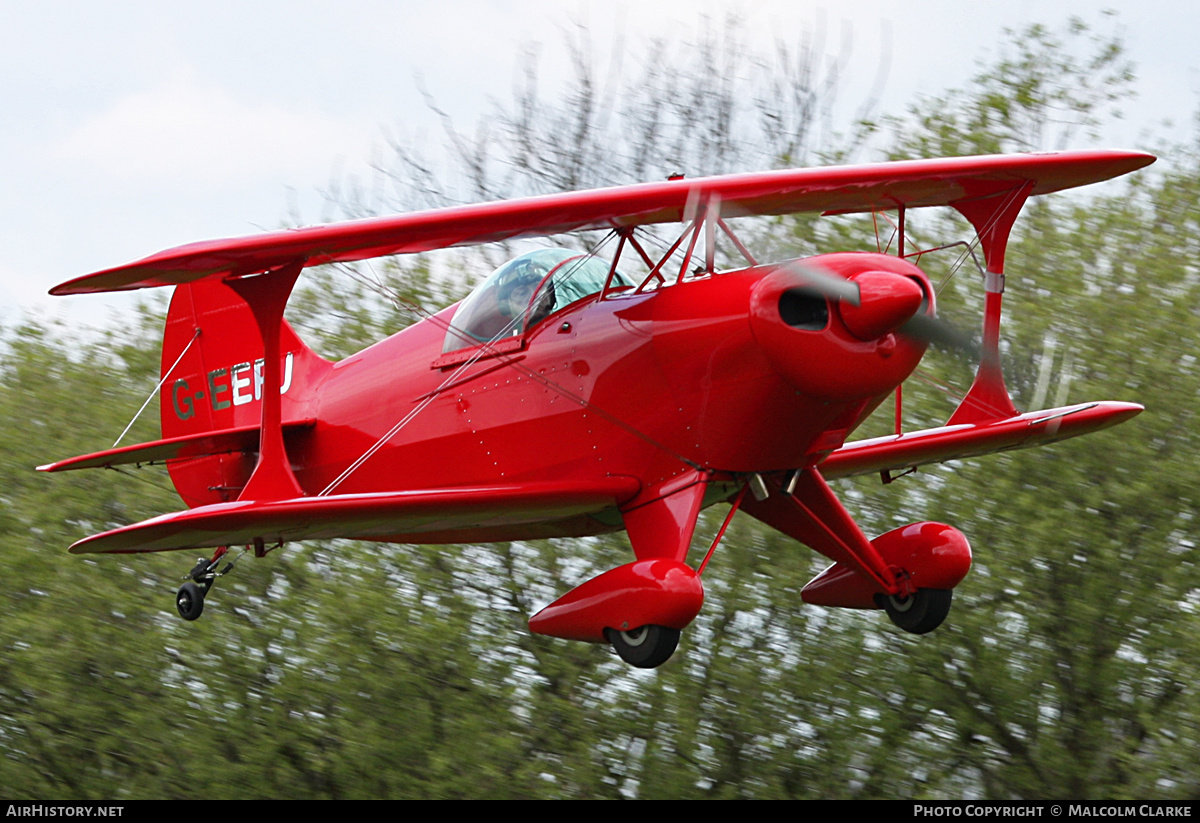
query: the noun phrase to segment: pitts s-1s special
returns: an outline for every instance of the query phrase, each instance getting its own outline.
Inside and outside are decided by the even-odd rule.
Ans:
[[[215,547],[193,567],[175,600],[182,617],[197,618],[229,547],[249,546],[257,557],[289,541],[337,537],[428,544],[587,536],[626,530],[635,559],[578,585],[529,619],[532,632],[611,645],[631,665],[650,668],[666,661],[703,604],[702,574],[735,511],[744,511],[832,559],[832,565],[803,588],[805,602],[884,611],[903,629],[924,634],[942,623],[972,560],[967,538],[949,524],[918,522],[868,540],[825,481],[853,474],[899,472],[918,465],[1047,443],[1113,426],[1142,411],[1135,403],[1104,401],[1024,413],[1015,410],[1001,374],[999,344],[1005,251],[1011,227],[1026,199],[1123,175],[1154,162],[1150,155],[1123,150],[936,159],[685,179],[468,206],[192,244],[67,282],[51,290],[58,296],[174,285],[163,343],[160,400],[163,439],[42,465],[45,472],[163,461],[187,509],[84,538],[70,547],[73,553],[130,553]],[[616,244],[613,260],[549,247],[521,255],[495,270],[463,300],[338,363],[326,361],[301,341],[282,316],[298,274],[307,266],[584,230],[607,230]],[[930,342],[956,337],[936,315],[934,288],[905,248],[906,211],[931,206],[953,207],[972,224],[984,257],[985,307],[977,379],[945,426],[853,442],[848,437],[912,374]],[[729,227],[734,217],[802,213],[893,212],[898,235],[896,254],[842,251],[778,263],[759,263]],[[716,538],[690,556],[700,510],[723,501],[733,505]],[[681,222],[676,242],[660,256],[647,253],[646,226]],[[745,267],[718,271],[713,252],[718,239],[737,248]]]

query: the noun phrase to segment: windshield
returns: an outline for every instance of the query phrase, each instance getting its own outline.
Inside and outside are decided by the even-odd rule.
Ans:
[[[484,279],[458,307],[444,343],[443,353],[519,334],[559,309],[587,296],[602,291],[609,272],[609,263],[565,249],[543,249],[524,254],[505,263]],[[625,277],[615,272],[612,287],[631,285]]]

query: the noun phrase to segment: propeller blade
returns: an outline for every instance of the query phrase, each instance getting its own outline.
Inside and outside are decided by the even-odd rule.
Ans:
[[[972,337],[941,318],[918,312],[897,329],[902,334],[931,344],[977,356],[979,352],[979,347]]]
[[[792,276],[795,281],[791,288],[807,289],[826,298],[843,301],[852,306],[860,306],[861,299],[858,285],[809,262],[796,260],[782,266],[781,270]]]
[[[838,300],[856,308],[862,305],[862,297],[859,285],[808,261],[795,260],[782,266],[781,270],[786,272],[796,281],[789,287],[807,290],[831,300]],[[925,314],[922,309],[905,321],[896,331],[907,336],[937,346],[978,357],[980,349],[979,345],[972,337],[941,318]]]

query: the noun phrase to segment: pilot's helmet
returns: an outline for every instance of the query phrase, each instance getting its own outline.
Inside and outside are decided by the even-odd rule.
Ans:
[[[506,287],[509,292],[521,288],[536,288],[544,276],[545,272],[538,266],[527,264],[522,270],[509,280]]]
[[[523,261],[522,265],[508,277],[498,290],[499,297],[502,303],[511,300],[513,293],[525,290],[531,295],[541,281],[545,274],[544,268],[530,261]],[[517,310],[525,308],[523,306],[519,306]]]

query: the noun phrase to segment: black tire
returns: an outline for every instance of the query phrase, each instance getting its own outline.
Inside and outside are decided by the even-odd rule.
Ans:
[[[176,598],[176,605],[178,612],[183,619],[193,621],[199,618],[203,610],[205,589],[193,582],[187,581],[179,588]]]
[[[953,590],[929,589],[918,589],[916,593],[909,597],[878,595],[877,600],[887,613],[892,622],[904,631],[915,634],[924,634],[932,631],[942,624],[950,612]]]
[[[630,631],[620,631],[610,628],[605,630],[605,637],[625,663],[640,668],[655,668],[666,662],[676,650],[681,634],[680,630],[654,625],[646,625]]]

